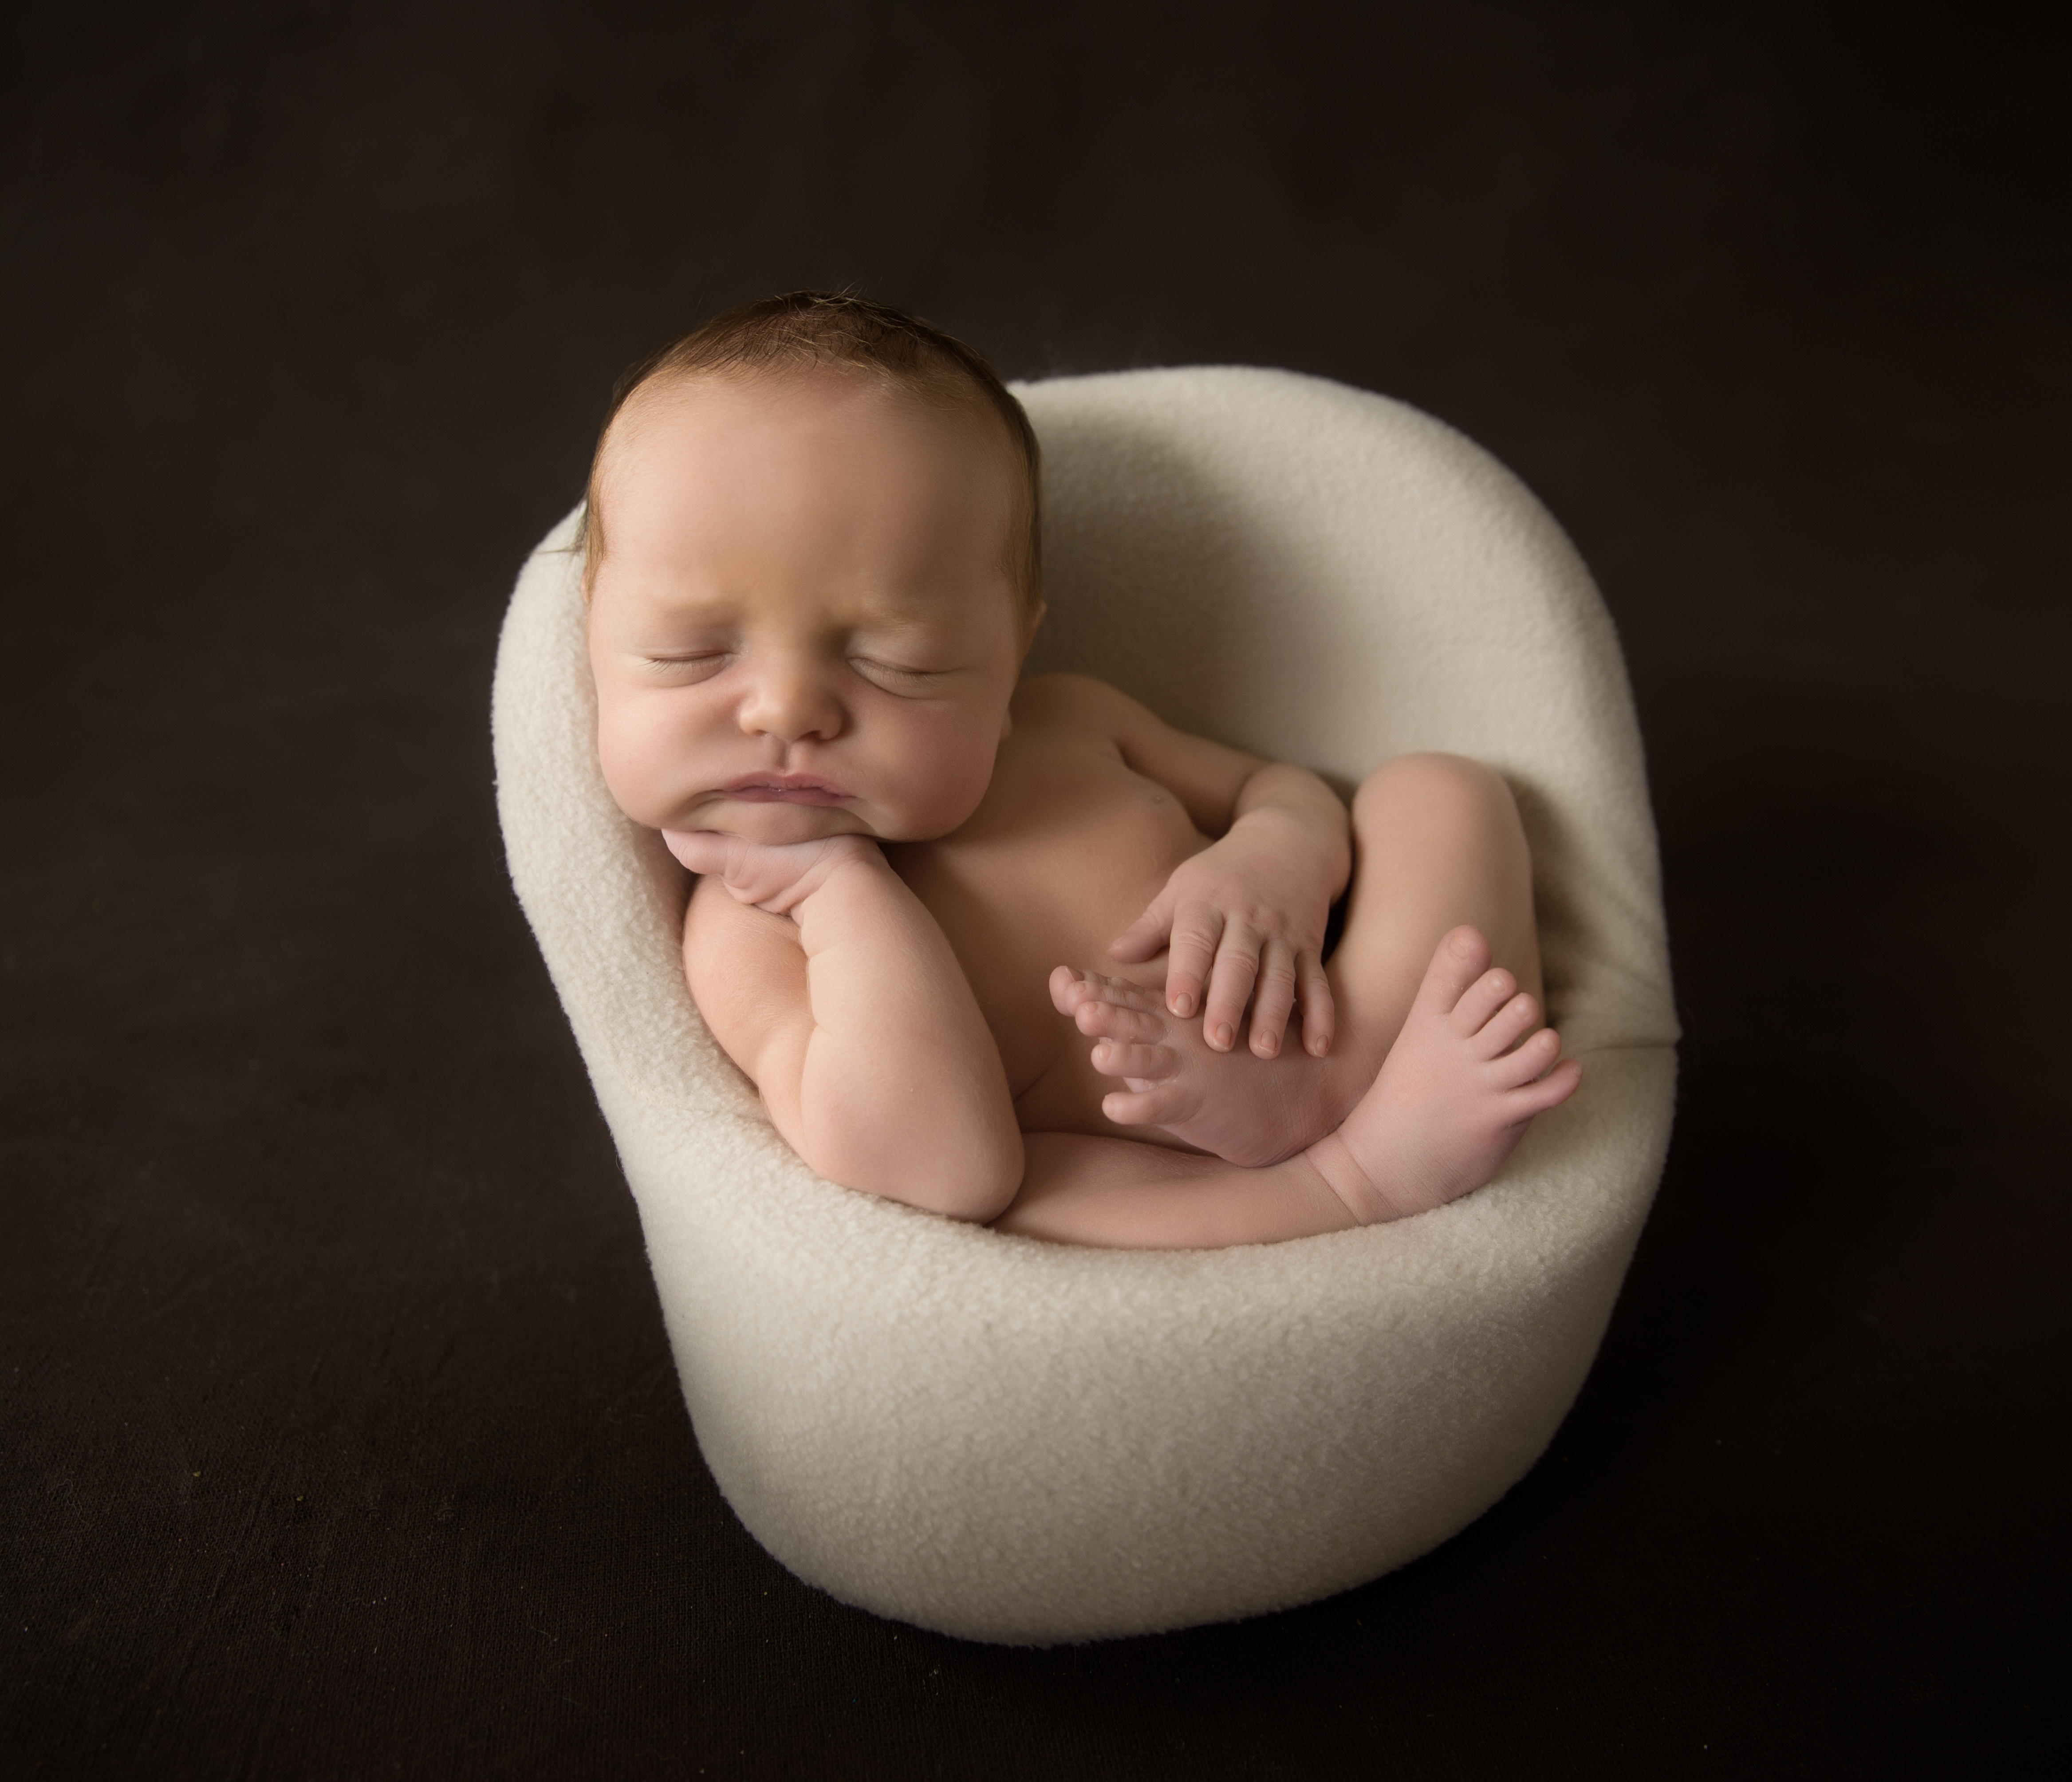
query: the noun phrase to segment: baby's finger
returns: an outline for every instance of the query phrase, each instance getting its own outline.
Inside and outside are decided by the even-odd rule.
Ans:
[[[1230,1052],[1243,1029],[1245,1010],[1260,969],[1260,942],[1244,928],[1234,925],[1226,928],[1218,950],[1205,1003],[1202,1036],[1213,1050]]]
[[[1250,1049],[1260,1058],[1277,1056],[1284,1043],[1286,1027],[1295,1003],[1297,983],[1294,956],[1291,949],[1282,940],[1268,940],[1263,952],[1257,983],[1253,997],[1250,1032]]]
[[[696,874],[720,879],[735,901],[759,907],[796,876],[796,867],[788,874],[780,850],[752,844],[741,837],[722,832],[664,832],[665,841],[678,861]]]
[[[1171,932],[1166,986],[1166,1006],[1177,1019],[1189,1019],[1202,1005],[1207,977],[1216,964],[1219,945],[1225,932],[1220,916],[1209,907],[1182,912],[1174,920]]]
[[[1172,919],[1172,899],[1162,891],[1128,928],[1110,945],[1110,955],[1122,962],[1137,963],[1152,958],[1166,945]]]
[[[675,858],[689,870],[700,876],[724,873],[737,837],[715,831],[664,831],[660,832],[666,846]]]
[[[1297,961],[1298,996],[1301,1006],[1303,1045],[1312,1056],[1326,1056],[1334,1038],[1335,1010],[1328,976],[1318,954],[1303,953]]]

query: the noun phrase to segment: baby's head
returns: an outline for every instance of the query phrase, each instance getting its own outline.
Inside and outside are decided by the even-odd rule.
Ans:
[[[668,829],[717,829],[771,843],[847,833],[909,841],[944,835],[972,814],[989,783],[1022,658],[1040,617],[1038,446],[1019,405],[979,355],[926,323],[859,298],[802,292],[737,307],[652,356],[623,380],[592,465],[583,541],[590,660],[599,697],[599,758],[614,797],[635,821]]]

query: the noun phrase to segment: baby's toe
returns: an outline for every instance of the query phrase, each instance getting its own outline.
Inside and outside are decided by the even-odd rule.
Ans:
[[[1105,1003],[1142,1013],[1156,1014],[1163,1013],[1161,999],[1156,993],[1146,990],[1127,979],[1109,977],[1091,972],[1085,975],[1093,994]]]
[[[1076,1025],[1087,1036],[1148,1043],[1164,1039],[1168,1029],[1162,1017],[1120,1004],[1091,999],[1081,1002],[1071,1012]]]
[[[1451,1019],[1456,1031],[1464,1036],[1476,1035],[1515,994],[1518,987],[1513,975],[1504,968],[1494,967],[1482,974],[1463,993],[1452,1011]]]
[[[1505,1099],[1519,1120],[1531,1118],[1568,1100],[1578,1086],[1583,1072],[1581,1061],[1575,1059],[1565,1059],[1541,1077],[1508,1093]]]
[[[1519,1088],[1531,1083],[1546,1073],[1560,1056],[1560,1045],[1558,1035],[1552,1029],[1542,1029],[1513,1050],[1492,1060],[1487,1068],[1496,1086],[1507,1089]]]
[[[1114,1091],[1104,1097],[1101,1106],[1104,1117],[1116,1125],[1127,1126],[1166,1126],[1190,1117],[1198,1110],[1196,1102],[1177,1086],[1166,1082],[1145,1090]]]
[[[1092,1058],[1095,1068],[1103,1075],[1134,1080],[1158,1081],[1174,1076],[1178,1070],[1179,1057],[1171,1048],[1161,1045],[1104,1039],[1092,1049]]]
[[[1441,937],[1428,965],[1418,994],[1418,1001],[1436,1013],[1449,1014],[1491,965],[1489,945],[1478,929],[1464,924]]]
[[[1495,1058],[1509,1052],[1540,1024],[1540,1008],[1536,998],[1522,992],[1508,998],[1486,1021],[1473,1037],[1472,1049],[1484,1059]]]
[[[1050,976],[1048,987],[1054,1007],[1061,1014],[1073,1015],[1081,1006],[1092,998],[1093,993],[1091,986],[1081,975],[1068,966],[1060,965]]]

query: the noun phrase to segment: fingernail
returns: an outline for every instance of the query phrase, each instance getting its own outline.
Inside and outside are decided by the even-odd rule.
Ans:
[[[1219,1024],[1215,1031],[1214,1043],[1219,1049],[1229,1050],[1234,1041],[1234,1031],[1228,1024]]]
[[[1261,1056],[1270,1057],[1276,1055],[1279,1049],[1279,1042],[1276,1037],[1269,1034],[1260,1035],[1255,1043],[1256,1048]]]
[[[1170,1006],[1171,1014],[1183,1019],[1193,1013],[1192,998],[1185,993],[1176,994],[1170,1000]]]

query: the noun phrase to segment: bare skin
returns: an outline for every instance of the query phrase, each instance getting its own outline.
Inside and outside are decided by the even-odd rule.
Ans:
[[[1263,1066],[1262,1051],[1277,1051],[1305,978],[1298,1038],[1319,1047],[1331,1037],[1335,1000],[1320,957],[1330,902],[1350,871],[1350,830],[1343,806],[1314,776],[1174,731],[1113,689],[1077,676],[1026,677],[1013,694],[1010,732],[998,746],[992,783],[969,819],[942,838],[888,846],[886,859],[939,924],[961,963],[998,1046],[1020,1127],[1174,1142],[1150,1125],[1120,1128],[1102,1113],[1102,1098],[1112,1087],[1090,1061],[1088,1043],[1054,1008],[1046,985],[1060,960],[1089,962],[1198,1012],[1190,1023],[1202,1046],[1240,1066]],[[1110,945],[1137,926],[1154,896],[1170,890],[1178,940],[1170,955],[1139,963],[1114,957]]]
[[[1211,1247],[1283,1239],[1403,1218],[1441,1206],[1489,1180],[1535,1117],[1573,1093],[1581,1068],[1573,1060],[1557,1064],[1559,1039],[1544,1027],[1518,1044],[1521,1017],[1507,973],[1488,969],[1488,943],[1465,925],[1444,936],[1378,1076],[1338,1130],[1272,1166],[1248,1168],[1211,1157],[1138,1146],[1131,1151],[1071,1134],[1030,1135],[1025,1183],[999,1227],[1036,1237],[1119,1247]]]
[[[1519,971],[1495,967],[1490,980],[1516,1043],[1540,1026],[1539,953],[1531,923],[1529,856],[1510,794],[1494,774],[1458,757],[1402,756],[1374,772],[1355,799],[1354,817],[1359,867],[1343,938],[1325,973],[1340,1018],[1334,1049],[1277,1046],[1264,1062],[1215,1051],[1173,1008],[1174,998],[1145,990],[1126,977],[1059,967],[1048,982],[1054,1006],[1096,1042],[1089,1057],[1095,1071],[1123,1084],[1103,1097],[1102,1113],[1116,1126],[1154,1126],[1178,1142],[1254,1167],[1284,1160],[1338,1127],[1367,1092],[1402,1028],[1439,935],[1453,921],[1478,927]]]
[[[590,645],[599,698],[599,759],[617,801],[700,875],[685,917],[685,967],[699,1006],[794,1150],[828,1179],[943,1213],[1063,1241],[1178,1248],[1272,1241],[1421,1212],[1486,1181],[1532,1116],[1572,1093],[1579,1071],[1540,1023],[1528,858],[1507,791],[1488,771],[1448,755],[1402,757],[1368,777],[1350,815],[1314,775],[1174,730],[1116,690],[1080,677],[1017,677],[1039,610],[1018,602],[1003,548],[1013,473],[986,418],[919,403],[868,377],[713,377],[639,395],[615,424],[599,469],[608,546],[594,573]],[[1327,967],[1321,956],[1326,913],[1351,877],[1346,931]]]

